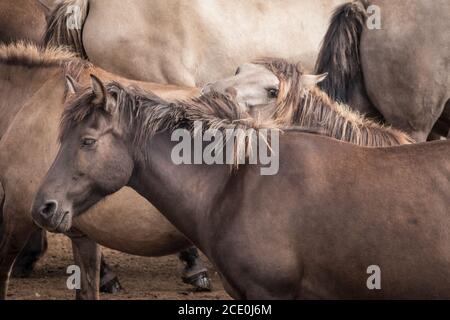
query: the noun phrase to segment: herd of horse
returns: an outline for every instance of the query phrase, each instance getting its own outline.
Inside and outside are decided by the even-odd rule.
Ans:
[[[446,138],[450,136],[450,3],[446,1],[329,0],[239,1],[214,2],[206,1],[32,0],[6,1],[0,4],[0,200],[0,299],[6,298],[9,278],[14,267],[18,275],[28,275],[46,247],[45,231],[63,233],[71,239],[75,264],[81,267],[81,289],[75,292],[78,299],[98,299],[100,289],[112,292],[121,289],[117,278],[103,259],[99,245],[140,256],[162,256],[179,252],[186,265],[182,279],[200,290],[210,290],[209,278],[193,245],[201,250],[219,272],[226,291],[235,299],[352,298],[450,298],[450,144]],[[279,130],[279,172],[272,176],[260,176],[259,165],[241,165],[230,170],[230,165],[175,165],[171,159],[172,133],[179,128],[190,128],[199,120],[216,131],[232,129]],[[378,264],[382,273],[382,289],[370,291],[366,285],[367,267]],[[382,28],[373,30],[366,27],[369,6],[380,7]],[[75,8],[80,28],[67,27]],[[245,149],[249,140],[236,141],[236,150]]]

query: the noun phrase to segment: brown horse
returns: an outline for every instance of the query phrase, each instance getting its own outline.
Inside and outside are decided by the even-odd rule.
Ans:
[[[46,26],[46,16],[50,14],[54,3],[50,0],[46,1],[40,0],[2,0],[0,3],[0,43],[9,43],[21,40],[41,44]],[[47,247],[45,232],[38,230],[32,234],[27,245],[21,253],[14,266],[13,276],[26,277],[30,275],[36,262],[45,251]],[[2,117],[0,120],[0,139],[5,130],[7,124],[9,120],[2,111]],[[0,214],[0,239],[2,232],[2,218]]]
[[[17,44],[0,47],[0,77],[1,83],[0,122],[7,119],[1,133],[0,146],[0,201],[2,212],[4,233],[0,248],[0,297],[5,298],[9,269],[31,233],[35,228],[30,217],[30,207],[39,182],[51,164],[51,153],[56,154],[57,146],[54,136],[57,132],[58,122],[67,92],[65,77],[66,73],[83,84],[88,81],[90,71],[109,80],[117,79],[149,89],[169,99],[187,98],[197,94],[198,89],[135,82],[117,77],[76,58],[70,53],[62,49],[50,48],[41,50],[32,45]],[[71,232],[77,265],[82,266],[83,292],[76,293],[79,298],[98,298],[98,247],[93,240],[111,248],[130,253],[145,256],[158,256],[174,253],[189,246],[190,242],[170,225],[156,210],[131,190],[124,190],[120,194],[110,199],[76,222],[76,231]],[[203,275],[204,268],[190,255],[186,260],[190,265],[184,276]],[[130,219],[126,222],[115,220],[114,216],[121,217],[121,212],[126,212]],[[204,277],[200,277],[197,284],[205,286]],[[78,86],[71,81],[70,86]],[[88,237],[80,237],[80,232]]]
[[[329,76],[320,86],[333,98],[348,104],[363,113],[382,119],[387,123],[408,133],[417,141],[425,141],[435,126],[433,137],[446,136],[450,128],[450,32],[450,2],[445,0],[428,1],[416,0],[406,1],[368,0],[346,4],[338,8],[332,18],[319,55],[316,68],[318,73],[328,72]],[[381,29],[370,29],[366,26],[367,16],[368,5],[376,5],[381,9]]]
[[[331,137],[363,146],[371,146],[376,147],[409,144],[415,142],[406,134],[393,128],[384,126],[362,116],[348,106],[331,100],[326,93],[317,88],[316,84],[324,80],[327,75],[314,75],[304,74],[300,64],[294,64],[282,59],[267,58],[258,60],[253,63],[247,63],[239,67],[234,76],[217,81],[206,86],[202,89],[203,93],[213,91],[233,96],[242,109],[249,112],[254,118],[273,119],[281,125],[295,125],[308,128],[323,128],[323,133]]]
[[[233,0],[212,2],[175,0],[168,2],[164,0],[129,1],[119,0],[67,0],[60,3],[51,16],[45,38],[46,44],[70,46],[83,57],[109,71],[134,79],[192,86],[200,86],[230,74],[235,66],[262,56],[278,56],[300,60],[312,70],[320,45],[320,41],[325,33],[330,12],[336,6],[342,4],[346,0],[291,0],[277,1],[255,0]]]
[[[233,170],[227,164],[177,165],[172,161],[172,152],[177,145],[171,136],[177,128],[184,132],[202,119],[205,130],[254,129],[260,135],[263,129],[280,129],[271,122],[253,120],[240,107],[224,97],[211,94],[186,103],[170,104],[150,94],[114,83],[105,85],[93,76],[91,88],[80,93],[64,112],[60,134],[61,146],[54,162],[39,190],[33,206],[33,217],[38,224],[52,230],[63,232],[72,227],[74,219],[83,216],[83,212],[106,196],[128,185],[137,191],[152,203],[205,253],[221,273],[227,292],[235,298],[258,299],[291,298],[450,298],[450,205],[450,141],[445,141],[386,148],[365,148],[320,136],[286,130],[279,140],[279,173],[271,176],[260,176],[261,165],[241,165]],[[375,264],[381,272],[381,290],[370,290],[367,271]],[[252,142],[245,139],[235,142],[235,150],[241,150]],[[275,150],[276,140],[271,140],[271,147]]]
[[[0,43],[8,43],[20,40],[25,40],[40,44],[42,41],[47,24],[46,17],[50,16],[55,0],[2,0],[0,3]]]

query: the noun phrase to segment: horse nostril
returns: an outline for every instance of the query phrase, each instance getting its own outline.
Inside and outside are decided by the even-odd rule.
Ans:
[[[58,206],[58,202],[53,200],[50,200],[46,202],[45,203],[42,207],[41,206],[40,213],[44,218],[48,218],[56,213]]]

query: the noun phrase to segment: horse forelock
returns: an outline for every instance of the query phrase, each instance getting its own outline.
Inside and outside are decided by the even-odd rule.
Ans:
[[[294,124],[292,121],[303,92],[301,90],[301,78],[303,74],[303,69],[300,63],[295,64],[291,63],[284,59],[263,58],[255,61],[256,64],[262,65],[274,74],[279,80],[279,90],[275,109],[272,115],[272,119],[277,123],[281,125],[283,124],[288,125]]]

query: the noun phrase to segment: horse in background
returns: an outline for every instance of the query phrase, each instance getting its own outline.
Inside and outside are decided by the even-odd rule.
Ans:
[[[39,44],[43,44],[43,36],[47,26],[46,18],[52,10],[55,3],[53,0],[2,0],[0,3],[0,43],[7,44],[22,40],[33,43]],[[26,277],[30,276],[35,264],[45,252],[47,248],[47,240],[45,232],[41,230],[36,230],[31,236],[25,247],[17,259],[12,274],[15,277]],[[0,121],[0,141],[9,121],[3,112]],[[0,239],[3,231],[2,220],[2,215],[0,215]]]
[[[46,17],[50,15],[56,0],[2,0],[0,3],[0,43],[9,43],[22,40],[30,41],[34,43],[41,44],[43,43],[43,36],[47,26]]]
[[[349,105],[360,112],[379,119],[410,134],[417,142],[446,137],[450,134],[450,32],[450,21],[449,17],[450,2],[445,0],[427,1],[416,0],[406,1],[372,0],[357,1],[343,5],[336,9],[323,42],[316,65],[316,73],[328,72],[328,77],[319,85],[331,98]],[[381,29],[370,29],[365,25],[368,17],[367,9],[371,4],[380,7]]]
[[[52,11],[45,37],[45,44],[69,46],[82,57],[88,59],[104,69],[131,79],[190,86],[201,86],[230,74],[235,66],[262,56],[275,56],[299,60],[312,70],[320,45],[320,41],[326,31],[329,15],[333,8],[345,2],[345,0],[286,0],[282,1],[248,0],[207,1],[163,0],[134,1],[130,0],[67,0],[62,2]],[[69,23],[74,28],[68,28]]]

